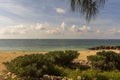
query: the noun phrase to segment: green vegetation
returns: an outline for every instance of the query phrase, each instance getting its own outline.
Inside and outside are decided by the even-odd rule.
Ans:
[[[109,71],[116,70],[120,70],[120,54],[118,54],[114,52],[110,51],[109,52],[101,51],[103,52],[98,52],[97,55],[89,56],[88,55],[88,60],[91,61],[91,64],[94,69],[98,69],[104,71]]]
[[[65,72],[67,71],[71,72],[71,70],[74,74],[74,71],[68,67],[67,66],[67,65],[71,65],[73,60],[73,59],[78,58],[76,57],[80,54],[76,51],[52,51],[54,52],[50,52],[44,55],[42,54],[35,54],[22,56],[18,57],[13,60],[9,62],[4,63],[7,67],[7,68],[10,72],[14,73],[19,76],[30,80],[30,79],[35,78],[39,78],[43,76],[45,74],[59,76],[67,76],[68,74],[68,72]],[[65,71],[63,69],[65,68]]]
[[[47,74],[48,75],[60,76],[65,77],[73,78],[73,80],[77,80],[78,77],[79,79],[83,80],[120,80],[120,71],[119,73],[120,67],[120,54],[111,51],[105,52],[106,51],[98,52],[97,55],[89,56],[88,55],[88,59],[91,63],[92,68],[90,69],[87,67],[81,64],[75,63],[73,63],[73,60],[78,57],[79,53],[76,51],[54,51],[43,55],[44,54],[35,54],[22,56],[18,57],[13,60],[9,62],[4,63],[9,71],[15,74],[19,77],[23,79],[24,80],[30,80],[37,79],[39,80],[42,76]],[[12,80],[14,79],[10,79],[8,80]]]
[[[54,62],[52,63],[62,66],[69,66],[75,58],[77,58],[79,54],[77,51],[72,51],[68,50],[70,51],[56,51],[50,52],[44,56],[46,56],[46,58],[49,58],[53,60]]]
[[[120,80],[120,72],[116,71],[106,72],[102,72],[95,70],[91,70],[93,69],[85,71],[84,71],[79,75],[81,75],[81,79],[88,80]]]

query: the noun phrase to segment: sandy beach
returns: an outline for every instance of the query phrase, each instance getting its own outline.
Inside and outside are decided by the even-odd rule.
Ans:
[[[6,69],[4,65],[3,66],[3,62],[6,62],[11,60],[19,56],[27,55],[32,54],[44,54],[48,52],[0,52],[0,74],[1,76]],[[95,55],[97,51],[98,52],[100,51],[90,50],[85,50],[83,51],[78,51],[80,54],[78,58],[78,60],[87,60],[87,56],[91,55]],[[118,53],[120,52],[120,51],[116,50],[113,50]]]

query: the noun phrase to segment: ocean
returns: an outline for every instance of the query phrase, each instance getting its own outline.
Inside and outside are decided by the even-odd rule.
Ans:
[[[107,46],[111,45],[116,46],[120,46],[120,39],[0,39],[0,51],[48,51],[63,50],[87,50],[89,48],[103,45],[107,45]]]

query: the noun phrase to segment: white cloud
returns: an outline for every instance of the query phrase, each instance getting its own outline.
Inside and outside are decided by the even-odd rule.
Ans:
[[[66,26],[65,22],[62,22],[61,25],[61,27],[63,31],[66,30]]]
[[[49,26],[49,24],[47,23],[42,24],[40,23],[35,24],[37,25],[31,26],[33,30],[45,30],[47,28],[44,28]]]
[[[99,35],[99,38],[111,38],[115,37],[119,38],[118,37],[116,37],[120,35],[120,28],[111,28],[107,29],[103,29],[105,30],[101,29],[98,29],[94,31],[92,35],[96,36],[97,38]]]
[[[5,35],[12,35],[25,34],[29,31],[29,27],[28,29],[25,25],[19,25],[15,26],[11,26],[3,28],[0,29],[0,34]]]
[[[34,36],[33,34],[37,35],[40,34],[45,34],[43,35],[47,34],[47,35],[51,34],[49,35],[53,34],[57,34],[61,32],[62,32],[62,31],[61,27],[53,27],[51,26],[47,23],[37,23],[34,25],[20,25],[12,26],[4,27],[0,28],[0,35],[27,35],[32,34]]]
[[[83,32],[87,32],[91,30],[91,28],[84,25],[84,26],[79,28],[79,30]]]
[[[97,28],[96,33],[100,33],[100,30],[98,29]]]
[[[73,26],[69,29],[73,32],[79,32],[79,28],[77,27],[75,26],[77,25],[71,25]]]
[[[2,35],[5,38],[11,38],[12,35],[15,38],[19,38],[17,37],[24,38],[22,37],[26,38],[24,37],[29,38],[31,38],[36,37],[34,38],[44,37],[49,38],[47,37],[51,38],[52,37],[57,38],[61,37],[62,38],[71,37],[72,39],[72,37],[76,38],[75,37],[79,38],[82,37],[86,37],[101,38],[102,36],[104,37],[108,36],[106,37],[114,36],[120,34],[120,29],[114,28],[104,30],[98,29],[92,29],[92,28],[88,26],[84,26],[78,27],[80,26],[72,25],[71,27],[67,26],[65,22],[62,22],[61,25],[53,25],[52,23],[52,25],[46,22],[47,23],[37,23],[33,25],[25,25],[23,24],[14,26],[2,27],[0,29],[0,39]]]
[[[56,13],[61,14],[65,14],[66,12],[64,9],[60,8],[55,8],[56,12]]]
[[[113,28],[108,30],[107,30],[106,34],[111,35],[116,35],[120,34],[120,28]]]
[[[38,25],[34,27],[35,30],[39,30],[44,29],[42,26],[42,24],[36,24]]]
[[[52,35],[50,34],[55,35],[62,33],[61,32],[59,28],[54,28],[56,29],[50,29],[46,30],[46,33]]]
[[[86,32],[84,33],[89,32],[91,31],[91,28],[86,26],[78,27],[76,25],[72,25],[71,29],[69,29],[73,32],[82,33]]]

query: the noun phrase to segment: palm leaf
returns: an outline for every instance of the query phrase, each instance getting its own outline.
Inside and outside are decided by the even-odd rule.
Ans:
[[[86,19],[88,22],[97,15],[98,12],[99,14],[99,8],[103,7],[106,1],[107,0],[71,0],[71,7],[72,11],[78,11],[82,13],[86,18]]]

